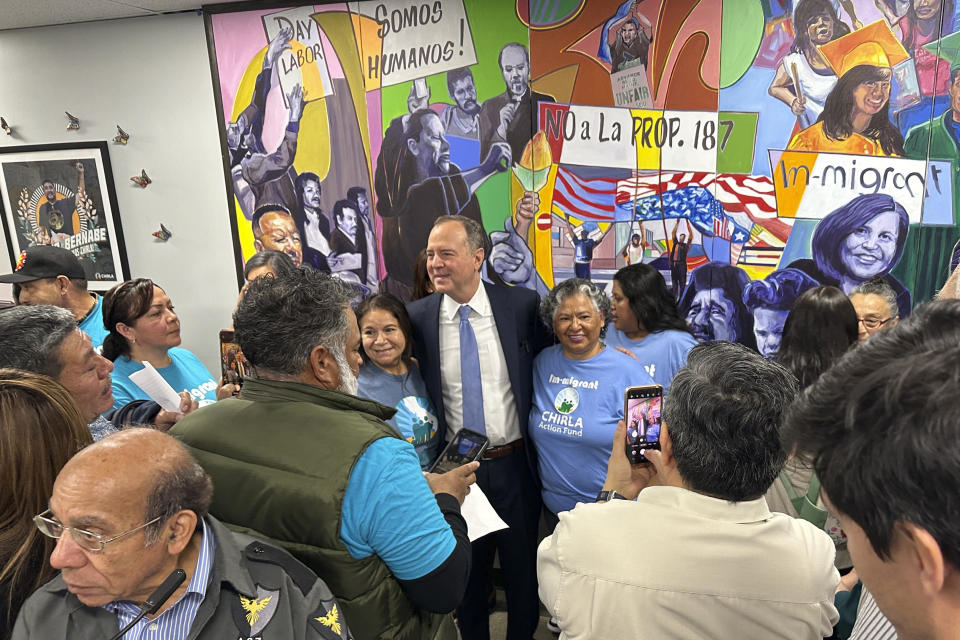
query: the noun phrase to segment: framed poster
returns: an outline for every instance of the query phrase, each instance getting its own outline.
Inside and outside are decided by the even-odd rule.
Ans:
[[[0,207],[3,211],[3,230],[14,268],[22,249],[41,244],[52,244],[71,250],[80,260],[86,273],[89,289],[102,292],[129,278],[129,270],[106,141],[8,147],[0,147]]]

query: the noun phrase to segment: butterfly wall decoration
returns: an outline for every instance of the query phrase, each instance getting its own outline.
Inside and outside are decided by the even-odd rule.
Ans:
[[[65,115],[66,115],[69,121],[67,126],[67,130],[78,130],[80,127],[80,123],[79,118],[65,111]]]
[[[160,222],[160,229],[152,233],[153,236],[161,241],[166,242],[172,236],[172,232],[171,232]]]
[[[117,135],[113,139],[114,142],[126,145],[130,137],[130,135],[126,132],[117,124]]]
[[[146,188],[152,181],[149,177],[144,169],[142,169],[141,174],[136,176],[133,176],[129,179],[142,188]]]
[[[0,128],[8,135],[12,135],[12,128],[8,124],[4,117],[0,117]]]

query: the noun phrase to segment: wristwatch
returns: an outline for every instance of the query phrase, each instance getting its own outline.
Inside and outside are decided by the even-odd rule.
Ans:
[[[601,490],[598,494],[596,498],[595,502],[604,502],[609,501],[615,499],[626,500],[627,498],[614,490]]]

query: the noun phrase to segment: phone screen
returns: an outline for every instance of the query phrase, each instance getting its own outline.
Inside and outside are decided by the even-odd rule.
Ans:
[[[484,435],[465,429],[461,429],[448,444],[440,455],[430,471],[434,473],[444,473],[475,460],[479,458],[490,442]]]
[[[660,385],[628,387],[625,393],[625,406],[624,417],[627,428],[627,454],[633,464],[646,462],[643,454],[643,450],[660,448],[660,434],[663,391]]]
[[[241,385],[246,373],[247,362],[244,357],[239,345],[234,340],[234,330],[221,330],[219,335],[220,343],[222,380],[226,383]]]

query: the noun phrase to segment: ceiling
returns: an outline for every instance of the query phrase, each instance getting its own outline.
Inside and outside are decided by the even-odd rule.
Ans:
[[[154,15],[166,13],[199,9],[201,5],[221,4],[230,0],[8,0],[3,3],[2,19],[0,17],[0,30],[63,24]]]

